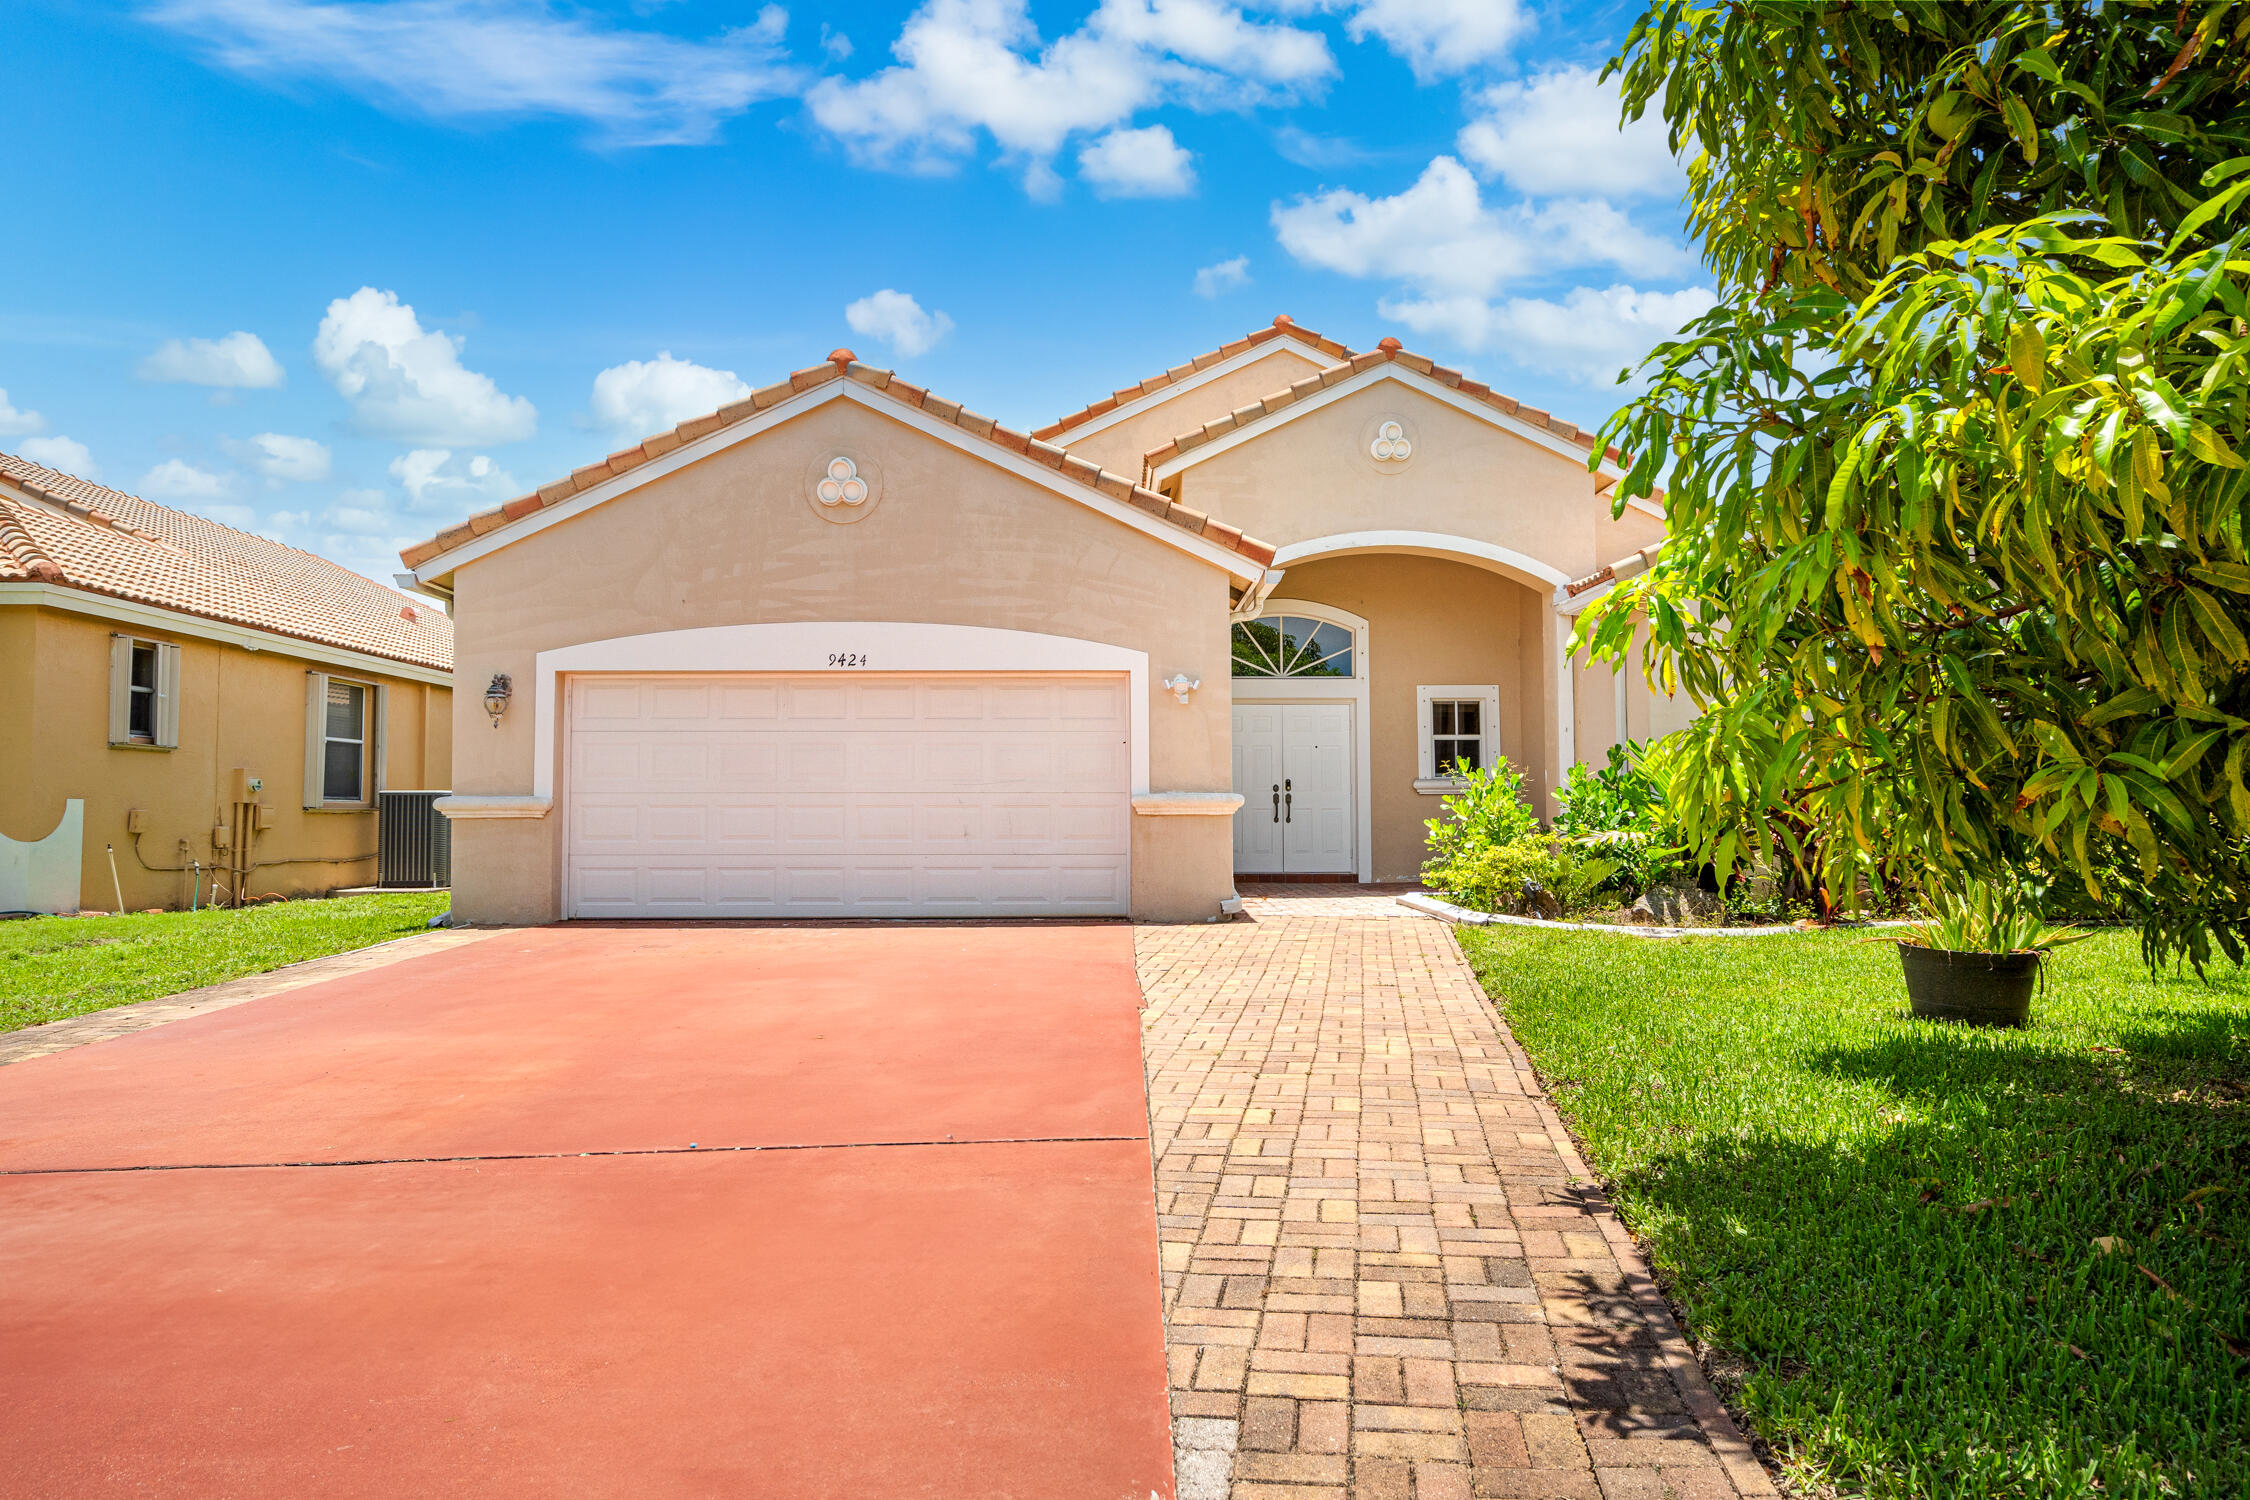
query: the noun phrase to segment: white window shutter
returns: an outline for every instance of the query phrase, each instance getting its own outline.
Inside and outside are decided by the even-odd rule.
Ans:
[[[375,803],[376,795],[385,787],[385,762],[387,758],[387,685],[369,684],[371,727],[368,731],[366,753],[372,758],[364,783],[369,804]]]
[[[307,685],[303,795],[302,804],[305,809],[316,809],[324,805],[322,792],[327,678],[323,673],[307,672]]]
[[[179,687],[181,651],[176,643],[164,642],[157,645],[156,699],[154,723],[155,732],[154,741],[159,747],[176,748],[178,743]]]
[[[108,740],[113,746],[130,743],[131,670],[133,641],[130,637],[112,634],[109,682],[109,717]]]

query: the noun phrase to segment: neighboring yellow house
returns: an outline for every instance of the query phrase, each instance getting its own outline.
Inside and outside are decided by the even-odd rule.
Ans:
[[[374,882],[378,790],[447,788],[450,776],[452,623],[434,602],[410,599],[317,556],[0,453],[0,910],[115,910],[179,906],[202,901],[313,893]]]
[[[1664,513],[1641,499],[1612,515],[1613,455],[1592,467],[1594,436],[1398,347],[1356,352],[1283,319],[1028,435],[1012,431],[838,349],[820,364],[465,522],[402,554],[420,587],[452,600],[469,696],[456,706],[462,758],[452,798],[455,914],[471,922],[634,917],[1129,915],[1204,920],[1236,907],[1236,878],[1412,880],[1458,764],[1516,763],[1543,813],[1572,765],[1681,722],[1686,705],[1652,699],[1638,675],[1569,659],[1571,619],[1605,563],[1662,542]],[[488,729],[481,694],[503,676],[513,690]]]

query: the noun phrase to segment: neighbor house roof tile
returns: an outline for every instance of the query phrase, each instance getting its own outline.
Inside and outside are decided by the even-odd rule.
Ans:
[[[859,364],[849,350],[839,350],[824,364],[799,371],[718,412],[690,420],[636,447],[613,454],[604,462],[583,467],[568,477],[477,515],[401,552],[406,567],[417,568],[469,541],[628,472],[651,459],[752,416],[789,396],[845,378],[958,428],[972,436],[1054,468],[1072,480],[1128,502],[1188,532],[1205,537],[1261,566],[1272,564],[1276,548],[1174,503],[1167,497],[1036,438],[998,425],[993,420],[941,399],[887,371]]]
[[[1047,441],[1105,415],[1120,406],[1174,385],[1206,368],[1255,347],[1282,339],[1294,340],[1336,362],[1352,359],[1354,351],[1338,342],[1297,326],[1288,315],[1280,315],[1268,326],[1126,388],[1034,431],[1033,436]]]
[[[417,601],[311,553],[77,478],[8,453],[0,453],[0,580],[45,582],[438,670],[452,669],[453,622],[431,602]]]

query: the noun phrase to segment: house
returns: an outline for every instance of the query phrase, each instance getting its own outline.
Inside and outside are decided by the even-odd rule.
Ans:
[[[1664,537],[1662,511],[1639,500],[1614,519],[1606,493],[1620,475],[1588,434],[1386,341],[1360,353],[1282,319],[1026,436],[838,351],[822,363],[446,531],[402,554],[418,585],[451,600],[465,682],[452,798],[456,912],[465,919],[1090,914],[1202,920],[1232,906],[1237,876],[1411,880],[1455,767],[1508,757],[1546,809],[1569,764],[1678,719],[1637,677],[1566,660],[1571,582]]]
[[[373,882],[378,789],[446,788],[450,774],[452,623],[432,601],[413,599],[303,551],[0,453],[0,910],[146,909],[220,900],[318,892]]]

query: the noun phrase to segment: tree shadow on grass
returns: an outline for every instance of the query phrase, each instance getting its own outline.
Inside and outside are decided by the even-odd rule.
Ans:
[[[1622,1169],[1613,1180],[1620,1203],[1648,1237],[1699,1337],[1744,1361],[1739,1399],[1770,1442],[1810,1454],[1845,1488],[1889,1495],[2250,1493],[2250,1366],[2229,1347],[2250,1339],[2250,1195],[2239,1188],[2250,1159],[2250,1111],[2240,1104],[2242,1018],[2207,1012],[2149,1018],[2112,1050],[2065,1050],[1919,1021],[1884,1028],[1876,1040],[1801,1057],[1804,1070],[1877,1087],[1835,1090],[1836,1111],[1811,1133],[1803,1122],[1698,1133]]]

